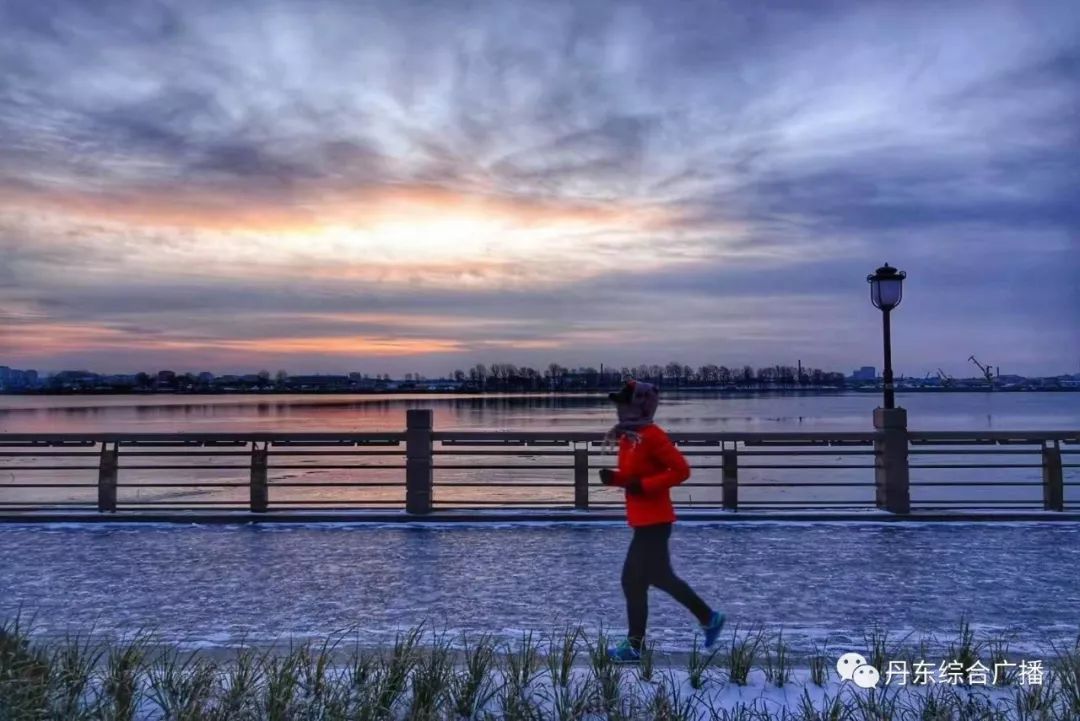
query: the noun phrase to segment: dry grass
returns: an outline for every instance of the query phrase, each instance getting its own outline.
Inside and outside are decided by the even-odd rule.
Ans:
[[[516,644],[498,645],[489,637],[450,639],[416,629],[401,633],[392,647],[379,652],[343,646],[342,638],[266,652],[243,647],[225,658],[163,647],[149,634],[139,632],[119,641],[99,641],[88,635],[39,640],[23,618],[0,622],[0,721],[147,719],[153,721],[291,721],[295,719],[456,721],[488,719],[582,721],[623,719],[785,721],[907,720],[930,721],[1075,721],[1080,718],[1080,643],[1051,649],[1045,681],[1041,686],[1013,684],[995,689],[996,696],[943,685],[916,690],[886,687],[873,692],[821,695],[838,687],[825,684],[827,654],[820,648],[810,657],[812,674],[795,690],[789,649],[781,636],[768,636],[760,629],[734,634],[718,660],[728,663],[728,680],[713,672],[718,655],[693,652],[687,664],[662,664],[638,673],[607,662],[605,637],[591,639],[578,628],[540,639],[527,634]],[[716,692],[747,685],[751,671],[769,680],[768,687],[791,696],[787,711],[772,711],[749,694],[745,702],[720,708]],[[1000,643],[977,643],[966,622],[948,648],[970,660],[989,662],[1006,652]],[[900,652],[875,635],[869,645],[884,659]]]

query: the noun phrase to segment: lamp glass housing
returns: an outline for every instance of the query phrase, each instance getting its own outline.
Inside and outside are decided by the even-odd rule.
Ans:
[[[870,287],[872,304],[877,308],[884,311],[888,311],[899,305],[902,299],[902,286],[906,273],[891,267],[886,263],[883,267],[879,268],[874,274],[867,277]]]
[[[894,308],[901,302],[902,296],[902,280],[898,278],[885,279],[875,280],[871,282],[871,298],[874,306],[880,309],[885,310]]]

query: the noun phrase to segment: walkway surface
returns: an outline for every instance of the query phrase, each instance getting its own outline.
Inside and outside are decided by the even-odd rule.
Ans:
[[[92,629],[108,633],[150,627],[167,638],[199,645],[230,644],[246,639],[265,643],[353,629],[363,643],[384,644],[399,628],[424,622],[452,631],[491,632],[512,639],[527,631],[541,633],[570,624],[621,630],[625,618],[618,576],[630,533],[621,523],[516,523],[374,524],[8,524],[0,526],[0,618],[22,611],[45,633]],[[787,522],[774,516],[772,523],[686,522],[677,527],[672,543],[676,569],[708,599],[728,612],[733,625],[765,624],[805,650],[814,642],[863,647],[863,634],[877,625],[896,639],[913,632],[954,637],[963,617],[970,619],[981,634],[1012,634],[1017,644],[1075,640],[1080,607],[1080,523]],[[654,637],[671,650],[689,647],[694,629],[690,617],[661,593],[653,592],[652,625]]]

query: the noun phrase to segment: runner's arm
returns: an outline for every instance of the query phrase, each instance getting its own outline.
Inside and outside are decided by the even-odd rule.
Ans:
[[[682,483],[690,477],[690,468],[685,458],[670,440],[666,434],[660,434],[655,439],[651,439],[650,453],[665,470],[641,479],[641,485],[644,493],[653,493],[671,488]]]

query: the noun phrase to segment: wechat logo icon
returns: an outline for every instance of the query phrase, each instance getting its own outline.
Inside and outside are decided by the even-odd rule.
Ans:
[[[851,681],[860,688],[865,689],[876,688],[880,680],[880,673],[878,669],[868,664],[865,657],[857,653],[850,652],[842,655],[837,662],[836,667],[837,673],[843,681]]]

